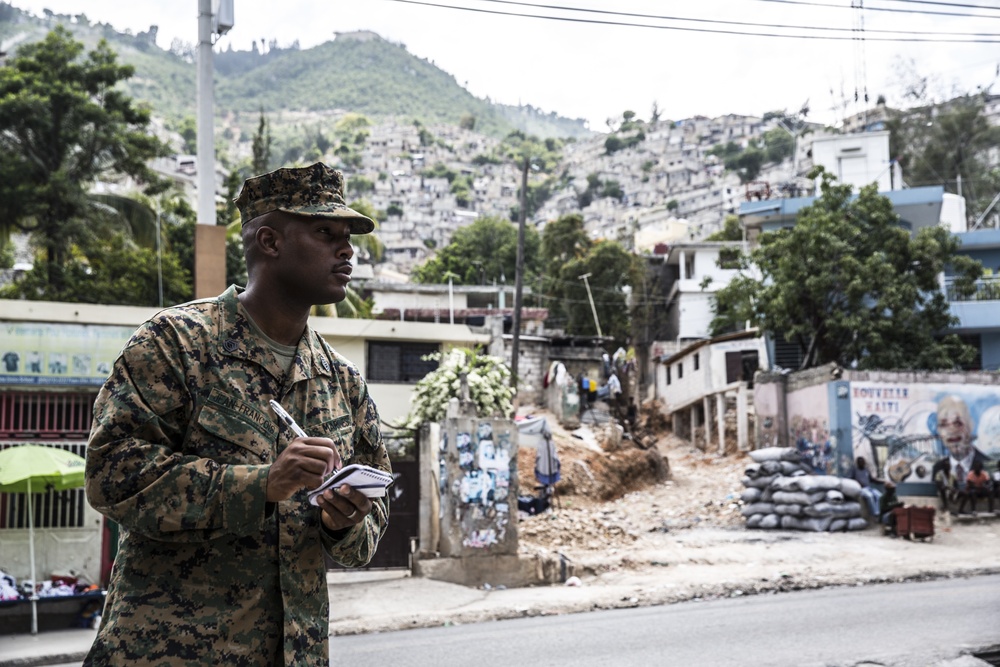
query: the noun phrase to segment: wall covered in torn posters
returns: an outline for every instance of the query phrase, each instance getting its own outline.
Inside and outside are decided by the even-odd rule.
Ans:
[[[438,448],[441,537],[440,548],[442,556],[517,554],[517,429],[510,420],[459,417],[445,420],[441,426]]]

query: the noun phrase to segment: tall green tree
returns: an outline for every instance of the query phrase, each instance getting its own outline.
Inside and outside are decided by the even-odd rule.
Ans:
[[[551,322],[563,322],[568,333],[580,335],[597,335],[597,327],[594,321],[593,310],[597,312],[602,334],[624,342],[630,334],[631,316],[626,294],[636,285],[643,286],[646,280],[644,261],[630,253],[618,243],[613,241],[593,242],[585,230],[583,218],[578,214],[568,214],[548,223],[542,231],[540,290],[550,313]],[[580,277],[589,273],[587,280],[595,304],[592,311],[586,283]]]
[[[592,247],[593,243],[585,230],[583,216],[574,213],[565,215],[546,224],[541,233],[540,264],[540,292],[547,300],[546,304],[554,320],[565,320],[567,315],[563,307],[562,299],[563,289],[561,271],[568,262],[585,257]]]
[[[585,230],[583,217],[577,213],[571,213],[563,216],[546,224],[541,235],[541,260],[545,271],[554,271],[569,261],[585,256],[593,244]]]
[[[969,361],[975,351],[953,335],[940,334],[955,323],[937,277],[950,265],[958,293],[970,294],[982,270],[980,263],[958,253],[959,241],[941,226],[923,228],[914,236],[900,225],[889,199],[878,194],[875,184],[867,186],[853,199],[850,186],[834,184],[831,176],[817,168],[809,177],[822,176],[821,197],[799,213],[795,226],[759,235],[759,245],[742,259],[742,274],[717,293],[716,317],[712,325],[714,335],[748,322],[798,345],[803,357],[802,369],[831,362],[868,369],[949,369]]]
[[[594,316],[595,311],[603,335],[624,343],[631,334],[631,318],[629,310],[628,295],[634,285],[640,282],[641,261],[627,251],[616,241],[602,240],[593,244],[584,256],[571,259],[558,270],[558,288],[555,295],[561,304],[566,317],[566,332],[579,335],[597,335],[598,331]],[[589,273],[586,283],[580,278]],[[589,283],[590,295],[586,290]]]
[[[990,152],[1000,147],[1000,129],[991,124],[985,113],[985,93],[977,93],[956,98],[942,105],[924,105],[896,113],[886,124],[890,131],[890,153],[898,158],[905,183],[912,187],[928,185],[944,185],[947,192],[960,193],[966,198],[968,216],[975,217],[988,206],[1000,185],[1000,174],[988,168]]]
[[[447,282],[446,272],[456,274],[455,284],[475,285],[505,282],[509,284],[514,281],[517,249],[517,229],[511,222],[495,217],[481,217],[471,224],[456,231],[448,244],[435,255],[414,270],[412,276],[415,282],[443,284]],[[538,263],[539,235],[533,228],[527,228],[525,238],[525,260],[526,272],[533,273],[537,272]]]
[[[708,236],[705,240],[710,242],[731,241],[743,241],[743,230],[740,224],[738,216],[734,215],[727,215],[724,220],[723,228]]]
[[[252,138],[251,148],[252,152],[252,175],[258,175],[266,173],[270,171],[272,136],[269,122],[264,114],[263,107],[260,111],[258,127]]]
[[[146,165],[152,157],[168,155],[168,148],[149,132],[150,112],[137,108],[117,85],[133,75],[133,67],[118,64],[116,55],[103,40],[84,57],[84,46],[60,25],[39,42],[24,45],[6,67],[0,68],[0,225],[9,225],[31,234],[33,242],[41,249],[42,299],[46,292],[61,293],[70,277],[66,272],[74,247],[86,245],[92,240],[91,222],[102,213],[87,193],[95,181],[105,176],[126,174],[147,185],[148,192],[164,187]]]

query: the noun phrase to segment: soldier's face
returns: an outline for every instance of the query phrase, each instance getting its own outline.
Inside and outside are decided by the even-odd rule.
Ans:
[[[284,220],[281,231],[284,242],[280,251],[281,274],[285,280],[287,290],[291,298],[307,300],[311,305],[329,304],[342,301],[346,295],[346,288],[351,279],[353,249],[351,245],[348,223],[322,218],[297,218]]]

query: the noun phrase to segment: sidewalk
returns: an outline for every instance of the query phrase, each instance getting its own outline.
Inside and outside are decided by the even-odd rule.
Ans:
[[[554,615],[604,609],[659,605],[683,601],[825,587],[1000,573],[995,555],[1000,552],[1000,522],[986,521],[960,525],[943,525],[931,543],[881,537],[876,529],[854,533],[809,533],[790,531],[763,531],[695,529],[664,536],[651,545],[621,553],[609,553],[573,561],[580,585],[557,585],[509,589],[497,588],[484,581],[478,589],[412,576],[403,572],[338,571],[329,573],[332,636],[479,622],[526,616]],[[0,637],[0,667],[28,667],[81,662],[94,638],[95,630],[79,629]]]

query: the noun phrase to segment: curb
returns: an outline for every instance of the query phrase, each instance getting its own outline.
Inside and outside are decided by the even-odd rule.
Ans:
[[[0,660],[0,667],[42,667],[66,663],[82,663],[88,653],[87,651],[52,655],[27,657],[10,660]]]

